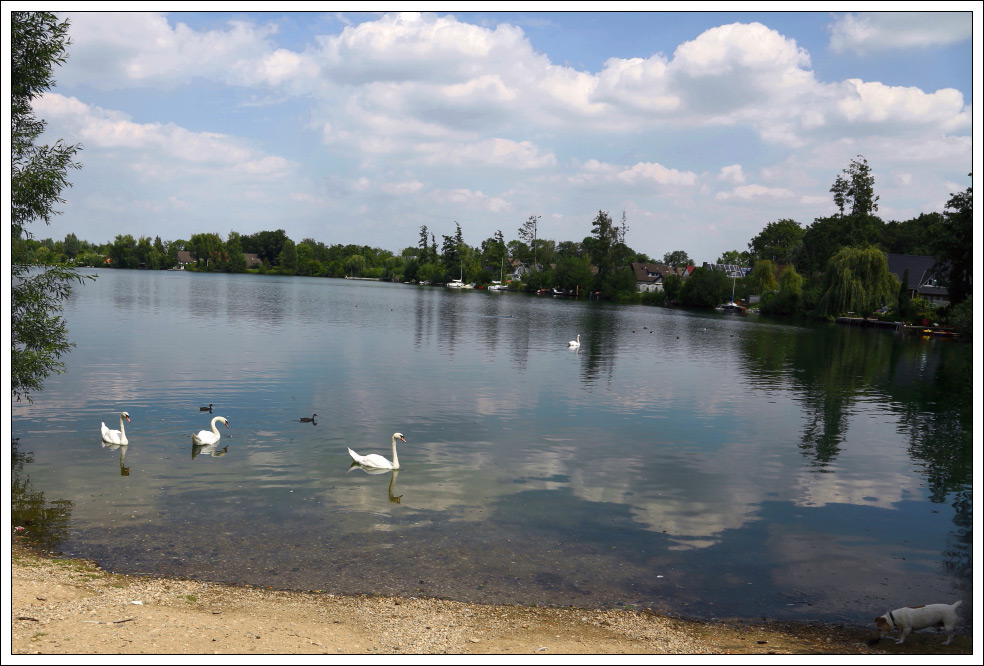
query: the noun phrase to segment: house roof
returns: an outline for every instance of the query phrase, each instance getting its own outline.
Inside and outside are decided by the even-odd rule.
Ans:
[[[908,287],[921,295],[947,296],[948,292],[943,282],[943,276],[936,270],[937,262],[936,257],[921,255],[887,254],[888,268],[901,282],[907,268],[908,270]]]
[[[684,272],[682,268],[674,268],[666,264],[648,262],[631,262],[630,266],[636,278],[637,282],[644,283],[653,283],[659,281],[664,277],[673,274],[680,275]]]
[[[191,255],[190,251],[178,250],[177,253],[177,259],[179,263],[184,264],[189,264],[195,262]]]

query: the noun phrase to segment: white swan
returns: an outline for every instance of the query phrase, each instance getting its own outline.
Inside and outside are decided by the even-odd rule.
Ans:
[[[215,444],[219,442],[221,436],[216,426],[216,422],[221,421],[229,428],[228,421],[225,417],[217,416],[211,420],[211,431],[205,430],[200,431],[197,435],[193,434],[192,439],[194,444],[202,445]]]
[[[128,423],[131,419],[126,411],[120,413],[120,430],[110,430],[103,421],[101,425],[102,441],[109,444],[127,445],[128,441],[125,434],[124,423],[124,418]]]
[[[576,340],[570,341],[568,342],[568,346],[574,348],[578,348],[580,345],[580,334],[578,334]]]
[[[397,432],[393,434],[391,442],[393,460],[391,462],[381,455],[375,454],[364,456],[359,455],[350,448],[348,448],[348,452],[355,462],[363,466],[384,469],[399,469],[399,463],[397,455],[397,448],[396,443],[398,439],[406,443],[406,440],[402,434]]]

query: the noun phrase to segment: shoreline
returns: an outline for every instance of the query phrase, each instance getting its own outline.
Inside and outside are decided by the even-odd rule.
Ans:
[[[946,654],[955,657],[973,654],[973,635],[959,632],[950,646],[942,646],[944,635],[933,632],[913,633],[901,647],[887,637],[870,646],[875,628],[809,623],[687,620],[639,610],[609,610],[477,604],[422,597],[350,596],[109,573],[86,560],[60,559],[31,549],[15,539],[11,547],[11,651],[13,655],[76,654],[500,654],[560,655],[565,654],[735,654],[864,655]]]

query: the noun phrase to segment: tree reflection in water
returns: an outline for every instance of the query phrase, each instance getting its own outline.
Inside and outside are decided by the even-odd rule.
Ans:
[[[22,537],[33,546],[46,550],[54,550],[66,537],[74,502],[67,500],[46,500],[44,492],[32,489],[29,476],[24,473],[24,464],[33,462],[33,454],[21,452],[19,440],[13,439],[11,449],[11,522],[14,527],[23,527]]]

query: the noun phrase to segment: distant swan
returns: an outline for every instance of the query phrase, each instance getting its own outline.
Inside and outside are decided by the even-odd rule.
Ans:
[[[109,444],[127,445],[128,441],[125,434],[124,423],[124,418],[128,423],[131,419],[126,411],[120,413],[120,430],[110,430],[103,421],[101,425],[102,441]]]
[[[301,417],[300,420],[302,422],[314,422],[316,417],[317,417],[317,414],[313,414],[312,417]]]
[[[216,427],[216,422],[221,421],[229,428],[228,421],[225,417],[217,416],[211,420],[211,431],[203,430],[196,435],[192,434],[192,443],[199,445],[218,444],[221,435]]]
[[[580,345],[580,334],[578,334],[576,340],[570,341],[568,342],[568,346],[574,348],[578,348]]]
[[[406,441],[403,435],[397,432],[393,434],[391,442],[393,460],[391,462],[381,455],[375,454],[364,456],[359,455],[350,448],[347,449],[354,462],[367,467],[386,469],[399,469],[399,463],[397,455],[397,448],[396,443],[398,439],[406,443]]]

